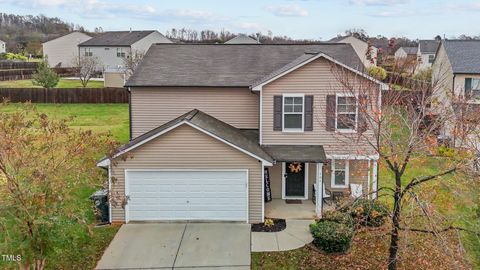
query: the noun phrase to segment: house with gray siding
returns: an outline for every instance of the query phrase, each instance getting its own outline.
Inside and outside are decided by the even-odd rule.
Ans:
[[[94,57],[98,59],[100,70],[119,69],[125,67],[125,60],[136,54],[139,55],[143,55],[149,49],[152,44],[159,43],[173,43],[162,34],[155,30],[149,30],[147,31],[108,31],[100,34],[82,43],[78,44],[78,52],[81,57]]]
[[[380,94],[385,85],[361,72],[364,66],[351,45],[342,43],[322,43],[318,44],[153,44],[141,63],[125,84],[130,96],[130,141],[116,150],[114,154],[99,161],[98,166],[108,169],[110,194],[114,199],[110,200],[110,222],[125,223],[136,221],[207,220],[255,223],[263,222],[267,218],[313,218],[321,216],[328,196],[376,195],[377,187],[378,154],[365,140],[342,135],[360,133],[373,137],[373,131],[363,122],[357,93],[348,94],[334,73],[336,67],[357,79],[353,83],[370,83]],[[372,104],[378,106],[379,99]]]

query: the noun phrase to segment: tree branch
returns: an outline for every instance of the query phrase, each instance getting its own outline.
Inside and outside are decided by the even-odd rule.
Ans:
[[[405,194],[407,192],[412,188],[415,186],[420,184],[437,178],[454,172],[458,169],[456,167],[452,167],[454,168],[449,169],[434,175],[427,176],[420,178],[416,178],[412,179],[410,183],[404,188],[401,194],[401,196],[402,198]]]

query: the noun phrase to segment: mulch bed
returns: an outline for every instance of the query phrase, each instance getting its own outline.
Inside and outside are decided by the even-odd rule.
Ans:
[[[278,232],[284,230],[286,227],[286,223],[285,219],[271,219],[274,221],[274,225],[270,227],[265,226],[264,223],[260,223],[252,224],[251,229],[252,232]]]

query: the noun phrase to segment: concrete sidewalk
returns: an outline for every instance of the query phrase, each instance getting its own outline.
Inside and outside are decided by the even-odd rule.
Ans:
[[[250,253],[250,225],[234,223],[146,223],[144,224],[129,224],[123,225],[106,250],[97,265],[96,269],[177,269],[193,269],[197,268],[206,269],[250,269],[251,258]]]
[[[313,238],[309,230],[309,225],[314,221],[310,220],[304,220],[286,219],[286,229],[279,232],[252,232],[252,242],[251,251],[254,252],[283,251],[291,250],[303,247],[313,241]]]

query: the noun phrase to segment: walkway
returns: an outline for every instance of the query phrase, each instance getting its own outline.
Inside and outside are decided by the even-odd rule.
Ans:
[[[305,220],[287,219],[286,221],[287,225],[285,230],[278,232],[251,232],[251,251],[254,252],[283,251],[291,250],[303,247],[313,241],[313,239],[309,230],[309,225],[314,221],[310,220]]]

